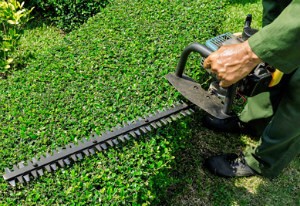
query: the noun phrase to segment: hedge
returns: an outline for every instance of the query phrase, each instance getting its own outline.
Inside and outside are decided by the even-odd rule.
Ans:
[[[78,29],[64,36],[58,37],[51,31],[43,33],[50,36],[47,41],[41,41],[42,36],[35,36],[34,31],[28,31],[19,53],[26,55],[30,53],[31,58],[26,60],[26,68],[15,71],[6,79],[0,81],[0,128],[0,148],[0,168],[11,167],[15,164],[69,143],[77,141],[93,132],[100,133],[106,129],[171,105],[180,100],[179,94],[169,85],[164,76],[175,69],[180,54],[184,47],[193,41],[201,42],[217,34],[223,19],[223,2],[218,0],[184,1],[138,0],[116,0]],[[155,204],[171,183],[168,169],[174,164],[175,152],[185,147],[182,140],[190,138],[190,120],[186,119],[137,140],[87,159],[68,168],[60,169],[55,174],[48,174],[27,185],[19,185],[14,190],[1,178],[0,183],[0,203],[9,205],[60,204],[144,205]],[[189,72],[193,78],[201,78],[199,55],[193,55],[188,64]]]
[[[29,0],[26,4],[27,8],[35,7],[35,15],[39,18],[40,16],[47,19],[51,22],[55,23],[55,25],[67,32],[68,32],[78,27],[85,22],[91,17],[98,13],[103,8],[109,3],[109,0]]]

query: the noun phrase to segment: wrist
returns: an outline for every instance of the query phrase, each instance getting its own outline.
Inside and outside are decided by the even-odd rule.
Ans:
[[[262,62],[262,60],[254,53],[249,44],[248,40],[244,42],[243,41],[244,47],[245,49],[248,57],[250,61],[256,64],[258,64]]]

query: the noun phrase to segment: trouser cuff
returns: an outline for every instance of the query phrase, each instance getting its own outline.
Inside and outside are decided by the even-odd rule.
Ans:
[[[254,149],[252,148],[248,148],[247,150],[246,148],[245,155],[245,159],[247,164],[250,168],[254,170],[259,174],[263,173],[262,172],[261,170],[259,161],[253,156],[254,152]]]

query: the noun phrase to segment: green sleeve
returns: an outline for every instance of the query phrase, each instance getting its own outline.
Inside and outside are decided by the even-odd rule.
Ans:
[[[253,36],[249,38],[249,44],[254,53],[264,61],[280,70],[285,73],[290,73],[298,67],[300,67],[300,0],[293,0],[282,12],[273,22],[263,28]]]

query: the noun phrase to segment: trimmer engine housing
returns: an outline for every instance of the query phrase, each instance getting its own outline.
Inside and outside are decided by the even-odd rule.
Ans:
[[[267,63],[262,63],[256,66],[251,73],[240,81],[227,88],[222,88],[219,86],[219,82],[217,78],[212,78],[214,79],[211,83],[208,90],[203,89],[200,84],[183,74],[188,57],[191,52],[198,52],[204,59],[223,45],[236,44],[241,43],[246,40],[258,30],[252,29],[251,26],[252,16],[248,15],[246,19],[242,35],[235,35],[231,33],[226,33],[206,41],[205,45],[194,43],[186,47],[182,53],[175,73],[171,73],[166,76],[168,80],[183,96],[215,118],[219,120],[227,119],[236,115],[232,111],[232,107],[233,101],[237,94],[249,97],[254,96],[262,92],[267,91],[272,78],[272,69]],[[210,70],[206,70],[210,73],[214,77]]]

